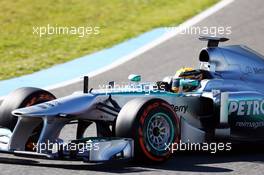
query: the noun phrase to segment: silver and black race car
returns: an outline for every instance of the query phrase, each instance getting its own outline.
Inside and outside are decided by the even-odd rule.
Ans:
[[[1,152],[25,156],[41,157],[55,159],[81,160],[89,162],[129,159],[133,158],[145,161],[161,162],[167,160],[173,154],[169,146],[179,142],[192,143],[202,143],[222,139],[233,141],[264,141],[264,135],[264,57],[245,46],[238,45],[218,47],[219,42],[227,41],[227,38],[203,37],[199,39],[208,41],[208,46],[200,51],[199,59],[201,64],[199,69],[182,72],[177,76],[169,76],[160,81],[153,83],[143,83],[138,81],[142,78],[138,75],[130,75],[129,78],[131,82],[122,87],[111,81],[106,88],[88,89],[88,77],[84,77],[84,90],[65,97],[56,99],[54,95],[45,90],[29,87],[18,89],[7,96],[1,105],[0,118],[0,148]],[[77,122],[77,132],[76,139],[66,142],[59,138],[63,126]],[[97,137],[86,137],[84,133],[92,123],[96,124]]]

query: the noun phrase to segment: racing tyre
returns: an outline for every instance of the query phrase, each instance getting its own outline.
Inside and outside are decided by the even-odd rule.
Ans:
[[[179,139],[179,119],[176,114],[173,110],[171,106],[164,100],[155,98],[151,99],[142,98],[138,98],[130,101],[124,105],[119,114],[117,118],[116,125],[116,137],[132,138],[134,141],[135,159],[146,162],[162,162],[168,160],[172,154],[169,148],[174,143],[178,143]]]
[[[48,101],[53,100],[56,98],[54,95],[47,91],[38,88],[28,87],[23,87],[25,88],[20,88],[14,91],[7,96],[2,103],[0,107],[0,127],[9,128],[12,132],[17,122],[17,117],[14,116],[10,113],[15,109],[34,105],[40,103]]]

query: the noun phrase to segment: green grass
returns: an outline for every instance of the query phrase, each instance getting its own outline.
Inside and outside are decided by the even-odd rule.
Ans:
[[[158,27],[176,25],[207,8],[219,0],[37,0],[8,0],[0,2],[0,80],[31,73],[50,66],[68,61],[73,59],[111,46],[138,35],[151,29]],[[55,26],[73,26],[77,27],[84,26],[100,26],[100,35],[91,35],[82,38],[75,35],[51,35],[40,37],[33,34],[33,26],[47,26],[47,24]]]

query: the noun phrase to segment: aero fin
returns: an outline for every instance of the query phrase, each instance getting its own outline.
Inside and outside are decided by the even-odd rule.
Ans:
[[[200,35],[199,40],[204,41],[208,41],[207,47],[218,47],[219,42],[224,42],[229,40],[228,38],[216,37],[205,36],[201,36]]]

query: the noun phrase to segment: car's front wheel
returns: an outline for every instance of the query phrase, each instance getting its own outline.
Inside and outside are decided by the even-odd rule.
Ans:
[[[18,118],[12,115],[11,112],[16,109],[34,105],[45,102],[53,100],[56,98],[54,95],[49,92],[42,89],[30,87],[26,87],[24,88],[20,88],[12,92],[5,98],[0,107],[0,127],[10,129],[8,130],[13,131],[16,125]],[[32,144],[33,142],[37,142],[42,128],[42,124],[38,126],[38,127],[34,129],[34,132],[27,142],[25,146],[25,150],[32,151]]]
[[[171,107],[166,101],[159,99],[148,99],[142,98],[129,101],[121,110],[118,116],[116,123],[116,136],[121,137],[128,137],[134,139],[135,147],[135,157],[136,159],[145,161],[162,162],[168,159],[172,154],[171,150],[169,149],[173,143],[178,143],[179,139],[179,122],[178,118],[176,114]]]

